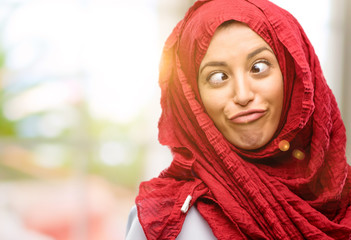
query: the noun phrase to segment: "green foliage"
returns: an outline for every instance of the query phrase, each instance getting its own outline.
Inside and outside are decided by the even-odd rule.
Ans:
[[[1,103],[0,108],[1,108],[0,115],[0,135],[3,136],[11,136],[11,137],[16,135],[16,126],[15,128],[16,123],[7,119],[4,115],[2,110],[2,108],[3,110],[1,102],[0,105]],[[1,98],[1,94],[0,92],[0,96]]]
[[[3,181],[23,180],[26,179],[33,179],[33,176],[30,175],[17,169],[12,168],[3,164],[0,161],[0,180]]]
[[[4,69],[5,63],[5,54],[1,47],[0,48],[0,136],[15,136],[15,125],[16,123],[9,120],[4,116],[4,112],[3,112],[5,100],[4,94],[5,92],[2,85],[3,79],[2,73]]]
[[[135,188],[139,181],[142,173],[146,150],[146,143],[140,142],[135,142],[131,136],[131,132],[136,130],[142,128],[143,115],[131,122],[121,124],[104,120],[98,120],[91,115],[87,102],[83,101],[71,106],[79,117],[78,122],[66,128],[58,135],[51,138],[47,138],[40,136],[20,134],[24,126],[32,132],[38,127],[37,122],[44,117],[49,112],[37,112],[18,120],[14,121],[7,119],[4,113],[4,107],[10,96],[8,90],[2,86],[2,74],[4,70],[6,57],[0,46],[0,140],[10,139],[11,143],[24,150],[23,142],[30,141],[30,148],[27,154],[31,154],[35,157],[37,153],[36,146],[43,144],[54,144],[63,149],[62,164],[57,169],[64,169],[69,173],[74,174],[78,171],[86,171],[85,174],[97,175],[104,178],[112,183],[125,186],[131,188]],[[101,143],[107,141],[111,141],[119,143],[127,148],[125,156],[128,159],[123,159],[123,163],[109,164],[103,162],[99,154],[99,147]],[[19,169],[3,164],[0,159],[0,180],[36,178],[34,170],[33,176]],[[32,168],[45,169],[45,165],[40,167],[40,162],[32,161]],[[27,88],[15,93],[19,95],[28,90]],[[0,150],[0,155],[5,150],[6,146]],[[51,109],[48,111],[55,111],[55,109]],[[47,161],[51,160],[49,155]]]

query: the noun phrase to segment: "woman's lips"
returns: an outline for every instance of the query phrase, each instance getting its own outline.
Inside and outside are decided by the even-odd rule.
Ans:
[[[238,124],[249,123],[255,121],[262,117],[266,112],[266,110],[258,109],[251,109],[253,110],[248,110],[240,112],[236,114],[232,117],[229,119],[234,123]]]

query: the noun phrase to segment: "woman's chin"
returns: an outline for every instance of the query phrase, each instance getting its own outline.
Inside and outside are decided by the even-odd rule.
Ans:
[[[248,133],[246,134],[241,134],[237,136],[233,136],[229,138],[227,138],[228,141],[236,147],[245,150],[254,150],[263,147],[268,141],[265,137],[263,133],[257,133],[251,134],[253,133]]]

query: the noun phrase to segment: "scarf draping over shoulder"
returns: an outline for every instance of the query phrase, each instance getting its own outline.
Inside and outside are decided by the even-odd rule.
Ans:
[[[139,220],[148,239],[175,239],[181,230],[186,214],[180,211],[188,195],[192,196],[190,207],[195,205],[218,239],[351,239],[351,209],[350,204],[351,170],[346,161],[345,152],[346,139],[345,130],[336,101],[324,78],[318,59],[312,46],[298,22],[286,11],[265,0],[199,0],[189,10],[182,21],[178,23],[165,44],[161,61],[159,82],[162,93],[161,101],[162,113],[159,123],[159,140],[161,144],[169,146],[173,154],[173,160],[169,168],[163,171],[158,178],[141,183],[139,194],[136,199]],[[203,107],[197,86],[197,75],[199,66],[217,27],[228,20],[233,20],[245,23],[269,44],[277,57],[284,79],[284,105],[279,127],[272,140],[265,146],[254,151],[243,151],[232,146],[217,129]],[[290,145],[289,151],[281,151],[278,145],[287,141]]]

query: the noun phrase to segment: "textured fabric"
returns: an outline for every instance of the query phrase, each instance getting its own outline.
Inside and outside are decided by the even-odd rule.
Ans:
[[[161,101],[162,113],[159,123],[159,142],[170,147],[174,157],[170,167],[163,171],[158,178],[142,183],[136,201],[140,221],[147,239],[175,239],[181,230],[186,214],[179,211],[188,195],[192,196],[190,207],[195,204],[203,217],[209,224],[215,236],[220,239],[351,239],[351,223],[350,190],[351,186],[350,167],[346,161],[345,153],[346,139],[345,130],[336,101],[324,78],[318,59],[311,44],[297,21],[288,12],[265,0],[199,0],[189,10],[183,20],[179,22],[166,42],[161,61],[159,82],[162,93]],[[217,129],[203,107],[197,85],[197,73],[201,62],[217,27],[228,20],[235,20],[246,24],[266,41],[274,51],[284,78],[284,106],[279,126],[272,140],[263,147],[254,151],[240,150],[230,144]],[[287,151],[280,151],[279,144],[283,140],[288,141],[291,148]],[[304,159],[295,154],[297,150],[304,155]]]
[[[203,218],[200,214],[195,207],[188,210],[182,229],[180,233],[175,240],[193,240],[197,239],[206,240],[214,240],[216,239],[212,232],[212,231],[207,222]],[[125,240],[146,240],[145,234],[141,226],[137,216],[137,210],[135,206],[131,210],[128,219],[127,227]]]

